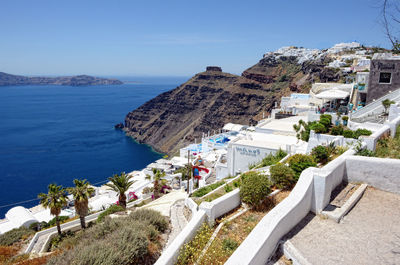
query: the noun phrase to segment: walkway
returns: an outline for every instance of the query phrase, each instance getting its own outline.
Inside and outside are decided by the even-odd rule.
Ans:
[[[184,200],[180,200],[171,206],[170,217],[172,229],[167,242],[166,247],[168,247],[173,241],[176,237],[183,229],[186,225],[187,225],[188,221],[185,217],[184,212],[185,202]]]
[[[177,190],[174,190],[169,193],[156,200],[153,201],[141,207],[142,208],[155,210],[159,212],[163,215],[166,216],[170,217],[170,210],[172,205],[177,201],[185,199],[187,197],[187,193],[181,190],[175,191]]]
[[[400,264],[400,195],[382,191],[372,188],[368,188],[361,199],[351,211],[344,218],[339,224],[329,219],[322,219],[312,214],[307,215],[288,235],[289,241],[310,264],[361,264],[365,265],[370,264]]]

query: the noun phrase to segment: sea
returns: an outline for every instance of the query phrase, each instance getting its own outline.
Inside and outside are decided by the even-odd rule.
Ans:
[[[29,208],[38,204],[37,195],[42,192],[47,192],[48,184],[55,183],[64,187],[73,186],[73,179],[87,179],[91,184],[100,185],[106,182],[108,177],[123,172],[129,172],[142,169],[148,164],[162,157],[163,154],[157,153],[148,146],[137,142],[122,131],[114,129],[114,125],[124,121],[126,114],[157,95],[172,89],[186,81],[188,77],[115,77],[126,83],[122,85],[73,87],[69,86],[10,86],[0,87],[0,218],[4,218],[5,213],[12,207],[19,205]]]

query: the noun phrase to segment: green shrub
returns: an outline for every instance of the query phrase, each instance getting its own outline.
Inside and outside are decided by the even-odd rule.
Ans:
[[[51,227],[56,225],[56,217],[54,217],[54,218],[50,220],[47,224],[47,227]],[[69,217],[67,216],[59,216],[58,218],[61,224],[62,223],[63,223],[69,219]]]
[[[242,183],[240,189],[240,196],[243,202],[247,203],[254,208],[258,207],[271,191],[271,184],[269,180],[268,176],[255,172],[249,172],[246,174],[242,174]]]
[[[368,136],[372,134],[372,131],[365,129],[357,129],[357,130],[353,132],[353,138],[357,139],[361,136]]]
[[[331,125],[331,121],[327,118],[321,118],[319,122],[323,125],[326,127],[324,128],[329,128]]]
[[[372,157],[377,156],[374,154],[376,153],[372,151],[365,148],[366,149],[362,149],[357,152],[356,155],[363,156]]]
[[[309,167],[314,167],[317,165],[312,156],[308,155],[300,154],[295,154],[288,159],[289,166],[295,173],[295,180],[297,181],[300,175],[303,170]]]
[[[233,187],[229,184],[227,184],[227,186],[226,184],[224,188],[226,193],[228,193],[233,190]]]
[[[203,187],[199,189],[194,192],[193,192],[192,196],[195,197],[201,197],[205,195],[214,190],[225,183],[224,181],[221,181],[214,183],[210,185]]]
[[[331,134],[334,135],[342,135],[343,133],[343,126],[339,125],[340,126],[333,126],[331,129]]]
[[[294,123],[293,127],[296,132],[296,137],[304,141],[308,141],[309,140],[310,132],[310,126],[311,126],[316,123],[315,121],[311,122],[307,122],[307,123],[302,120],[300,120],[297,125],[295,124]]]
[[[324,164],[328,161],[329,155],[328,148],[324,146],[320,145],[313,148],[311,154],[315,159],[318,163],[320,163]]]
[[[343,132],[343,136],[346,138],[353,138],[354,134],[353,135],[353,131],[349,130],[344,130]]]
[[[1,235],[0,236],[0,245],[3,246],[9,246],[22,239],[25,238],[34,233],[34,231],[28,228],[21,226],[23,227],[13,229]]]
[[[121,206],[113,204],[109,207],[103,212],[98,216],[97,221],[98,222],[102,222],[105,218],[107,216],[114,213],[124,211],[126,210]]]
[[[348,116],[343,116],[342,119],[344,121],[348,121],[349,117],[348,119]]]
[[[232,183],[235,188],[236,188],[240,187],[241,183],[240,177],[239,179],[234,180]]]
[[[271,180],[276,187],[280,189],[288,189],[294,185],[295,181],[295,172],[289,167],[283,164],[279,163],[270,167]]]
[[[158,231],[163,232],[168,228],[168,223],[164,216],[163,216],[158,212],[153,210],[147,209],[139,209],[130,214],[129,218],[134,221],[141,221],[141,222],[149,224],[155,227]]]
[[[239,246],[239,243],[236,241],[229,238],[228,239],[224,239],[222,243],[222,245],[223,249],[227,251],[232,252]]]
[[[328,114],[321,114],[320,116],[320,120],[323,119],[328,119],[330,124],[331,124],[332,120],[332,116]]]
[[[311,125],[310,126],[310,130],[314,130],[316,134],[317,133],[324,133],[328,130],[326,128],[322,123],[318,122],[316,123],[315,123]]]
[[[147,264],[154,263],[161,250],[159,242],[159,233],[157,227],[150,223],[158,223],[163,217],[160,213],[150,210],[139,210],[134,212],[128,218],[113,218],[115,219],[106,218],[103,222],[99,223],[94,226],[75,234],[75,238],[68,238],[69,242],[74,242],[75,246],[69,247],[60,255],[50,258],[48,264],[60,265],[75,264],[79,265],[90,264]],[[63,245],[64,241],[58,244]]]
[[[279,149],[276,154],[269,154],[264,158],[263,159],[258,167],[264,167],[269,166],[275,164],[284,158],[287,154],[286,152],[281,149]]]

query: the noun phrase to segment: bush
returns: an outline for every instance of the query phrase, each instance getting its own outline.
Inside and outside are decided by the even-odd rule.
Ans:
[[[348,121],[349,117],[348,119],[348,116],[343,116],[342,119],[344,121]]]
[[[324,164],[328,161],[329,155],[328,148],[324,146],[320,145],[313,148],[311,153],[312,155],[318,163],[320,163]]]
[[[316,134],[317,133],[324,133],[328,130],[326,128],[322,123],[318,122],[316,123],[315,123],[311,125],[310,126],[310,130],[314,130]]]
[[[151,264],[155,262],[161,250],[157,227],[151,224],[160,225],[160,220],[164,218],[157,212],[150,210],[140,210],[133,212],[128,218],[116,218],[112,219],[108,218],[94,226],[76,234],[75,247],[70,248],[58,256],[52,257],[47,264],[61,265],[74,264],[78,265],[91,264]]]
[[[233,187],[229,184],[227,184],[227,186],[226,184],[224,188],[226,193],[228,193],[232,191],[233,189]]]
[[[195,197],[201,197],[207,194],[217,188],[225,183],[224,181],[221,181],[214,183],[210,185],[203,187],[199,189],[194,192],[193,192],[192,196]]]
[[[47,224],[47,227],[51,227],[56,225],[56,217],[54,217],[54,218],[50,220]],[[59,216],[58,218],[61,224],[62,223],[63,223],[69,219],[69,217],[67,216]]]
[[[353,132],[353,138],[358,139],[360,135],[361,136],[368,136],[372,134],[372,131],[365,129],[357,129],[357,130]]]
[[[111,214],[118,212],[125,211],[125,209],[121,206],[113,204],[109,207],[103,212],[98,216],[97,221],[97,222],[101,222],[104,221],[105,217]]]
[[[283,164],[279,163],[270,167],[271,180],[276,187],[280,189],[288,189],[293,186],[295,182],[294,178],[295,176],[295,172],[289,167]]]
[[[357,152],[356,155],[369,157],[373,157],[377,155],[374,154],[376,153],[372,151],[365,148],[366,149],[362,149]]]
[[[247,203],[254,208],[257,208],[262,202],[270,193],[271,189],[271,184],[269,180],[268,176],[255,172],[249,172],[242,175],[242,183],[240,189],[240,196],[243,202]]]
[[[324,128],[329,128],[331,125],[331,121],[327,118],[321,118],[319,122],[323,125],[326,127]]]
[[[300,175],[303,170],[309,167],[314,167],[317,165],[312,156],[301,154],[295,154],[288,159],[289,166],[295,173],[295,180],[297,181]]]
[[[168,223],[164,216],[163,216],[158,212],[153,210],[147,209],[139,209],[130,214],[129,218],[134,221],[141,221],[141,222],[149,224],[155,227],[158,231],[163,232],[168,228]]]
[[[9,246],[18,241],[24,238],[26,238],[30,235],[34,233],[34,231],[28,228],[24,227],[19,227],[21,228],[16,228],[9,231],[1,235],[0,236],[0,245],[3,246]]]
[[[223,249],[227,251],[232,252],[239,246],[239,243],[236,241],[229,238],[228,239],[224,239],[222,243],[222,245]]]
[[[328,119],[329,120],[329,124],[331,124],[332,120],[332,116],[328,114],[321,114],[320,116],[320,120],[323,119]]]
[[[343,132],[343,136],[346,138],[353,138],[354,134],[353,135],[353,131],[349,130],[344,130]]]
[[[262,160],[259,166],[257,167],[264,167],[269,166],[275,164],[284,158],[287,154],[286,152],[281,149],[279,149],[276,154],[269,154],[264,158]]]
[[[333,126],[331,129],[331,134],[334,135],[342,135],[343,133],[343,126],[339,125],[340,126]]]

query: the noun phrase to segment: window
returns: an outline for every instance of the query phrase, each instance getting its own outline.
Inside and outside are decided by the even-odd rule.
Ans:
[[[379,83],[388,84],[392,83],[391,82],[391,73],[389,73],[381,72],[379,78]]]

